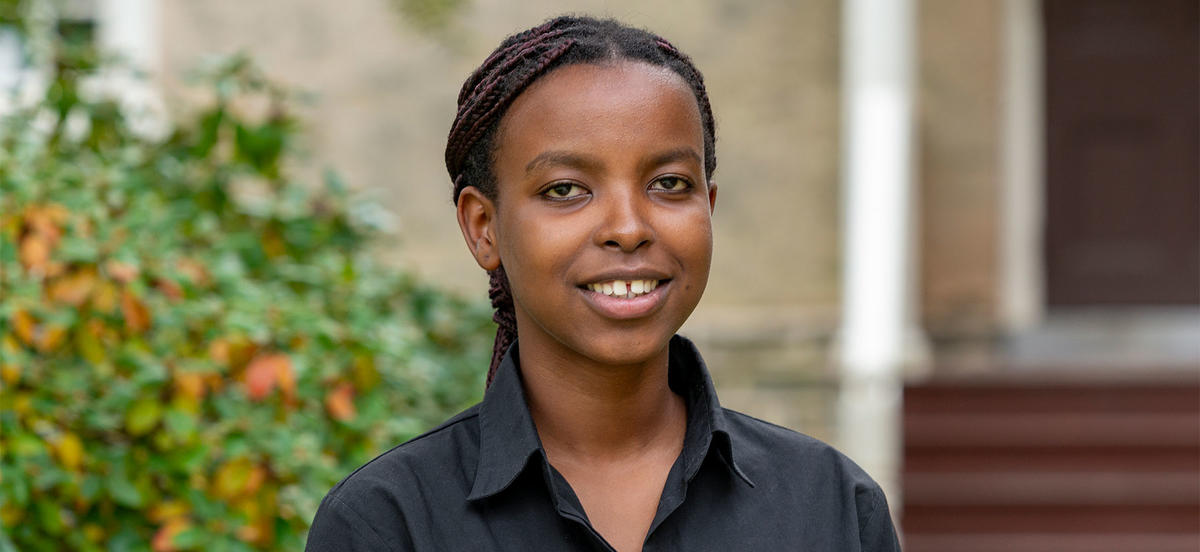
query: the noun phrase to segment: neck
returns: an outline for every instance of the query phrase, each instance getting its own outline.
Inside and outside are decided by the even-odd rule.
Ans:
[[[673,447],[681,442],[686,428],[686,407],[681,397],[672,392],[668,384],[668,347],[664,347],[660,353],[642,363],[622,366],[598,365],[583,359],[547,354],[535,344],[520,340],[520,362],[526,394],[537,431],[551,460],[607,461],[641,455],[663,446]]]

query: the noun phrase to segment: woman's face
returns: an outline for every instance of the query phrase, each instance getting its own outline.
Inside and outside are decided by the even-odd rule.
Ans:
[[[608,365],[629,365],[655,359],[696,306],[707,283],[712,251],[711,217],[716,191],[705,179],[702,124],[696,99],[685,81],[669,69],[638,62],[620,61],[602,65],[584,64],[558,68],[534,83],[515,100],[500,123],[494,169],[499,188],[486,233],[510,280],[523,356],[531,346],[567,361],[589,360]]]

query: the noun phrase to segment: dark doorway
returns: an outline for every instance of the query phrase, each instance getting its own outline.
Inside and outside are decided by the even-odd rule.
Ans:
[[[1050,306],[1109,305],[1200,305],[1200,11],[1197,0],[1048,0],[1044,1],[1046,110],[1046,200],[1045,255],[1047,300]]]

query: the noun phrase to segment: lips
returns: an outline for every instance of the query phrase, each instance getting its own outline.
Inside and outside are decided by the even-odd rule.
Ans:
[[[602,275],[591,281],[578,287],[589,307],[603,316],[611,319],[626,320],[644,317],[656,311],[662,304],[671,281],[663,275],[655,273],[627,273],[614,275]]]

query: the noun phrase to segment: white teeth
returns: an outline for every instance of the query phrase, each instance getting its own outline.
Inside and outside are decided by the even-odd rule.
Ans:
[[[630,299],[653,291],[658,285],[658,280],[615,280],[607,282],[587,284],[587,288],[592,291],[614,297]]]

